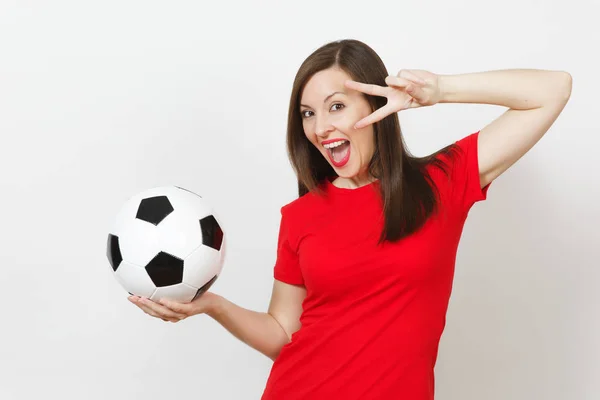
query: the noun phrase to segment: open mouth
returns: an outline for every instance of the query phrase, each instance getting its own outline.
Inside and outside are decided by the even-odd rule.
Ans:
[[[323,145],[327,152],[332,163],[337,167],[341,167],[345,165],[348,161],[350,157],[350,141],[343,139],[341,140]]]

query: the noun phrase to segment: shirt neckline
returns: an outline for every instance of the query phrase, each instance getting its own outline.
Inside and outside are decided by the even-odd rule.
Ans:
[[[362,193],[367,192],[376,187],[379,183],[379,179],[373,181],[357,188],[343,188],[335,186],[330,179],[336,179],[334,178],[326,178],[325,181],[326,185],[331,192],[338,194],[346,195],[350,195]]]

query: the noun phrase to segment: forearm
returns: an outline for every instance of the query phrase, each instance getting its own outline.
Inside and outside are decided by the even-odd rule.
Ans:
[[[277,357],[282,347],[289,342],[288,336],[273,316],[267,313],[254,311],[243,308],[233,303],[219,295],[212,308],[207,314],[218,322],[235,337],[256,350],[273,360]]]
[[[439,75],[439,83],[441,94],[440,103],[471,103],[501,105],[514,109],[524,110],[538,108],[550,103],[554,103],[558,101],[566,101],[570,95],[571,77],[567,72],[529,69],[510,69],[452,75]]]

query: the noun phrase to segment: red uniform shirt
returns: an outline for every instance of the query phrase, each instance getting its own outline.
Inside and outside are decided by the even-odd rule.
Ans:
[[[481,190],[478,169],[477,141],[478,131],[456,142],[465,151],[452,158],[440,154],[450,165],[450,180],[436,167],[428,166],[440,192],[439,208],[417,232],[394,243],[376,245],[383,226],[382,204],[377,181],[356,189],[338,188],[327,180],[322,183],[327,195],[322,198],[311,192],[282,207],[277,256],[274,268],[274,278],[283,282],[306,286],[307,294],[300,319],[301,327],[281,350],[273,365],[261,399],[266,400],[354,400],[430,400],[434,398],[434,368],[452,286],[457,248],[468,211],[475,202],[486,199],[488,186]]]

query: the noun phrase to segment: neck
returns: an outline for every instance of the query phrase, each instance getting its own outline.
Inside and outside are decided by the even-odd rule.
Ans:
[[[355,189],[371,183],[377,179],[371,176],[366,176],[357,176],[349,178],[339,177],[339,176],[332,182],[337,186],[343,188]]]

